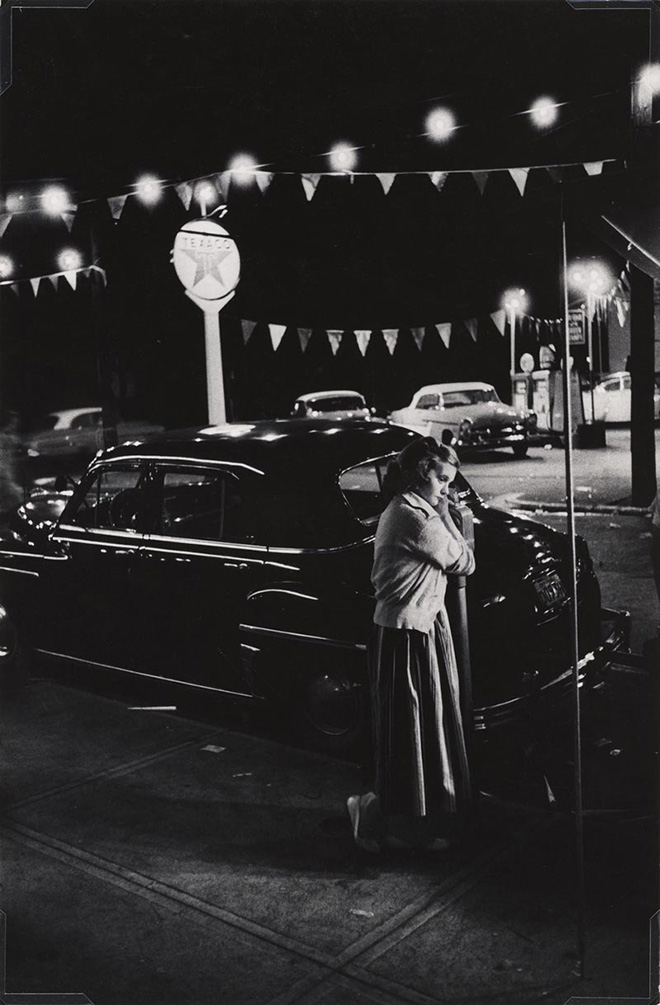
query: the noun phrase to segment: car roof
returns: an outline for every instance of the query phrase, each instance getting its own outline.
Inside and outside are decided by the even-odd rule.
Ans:
[[[298,418],[235,423],[169,431],[145,441],[128,442],[108,449],[98,455],[101,460],[128,457],[147,457],[230,461],[248,464],[267,474],[275,475],[279,469],[298,470],[300,482],[312,475],[324,477],[372,457],[380,457],[400,450],[419,434],[400,426],[384,421],[365,422],[361,420],[302,419]]]
[[[50,416],[57,416],[59,419],[70,420],[80,415],[91,413],[97,413],[101,412],[101,406],[88,406],[86,407],[71,408],[59,410],[54,410],[47,413]]]
[[[361,392],[350,390],[327,390],[325,391],[311,392],[298,396],[296,401],[305,402],[313,400],[343,396],[359,397],[364,400],[364,397]]]
[[[492,390],[494,385],[479,381],[470,381],[468,382],[456,382],[440,383],[424,386],[415,392],[415,396],[422,394],[441,393],[452,391],[457,391],[470,389],[481,390]]]

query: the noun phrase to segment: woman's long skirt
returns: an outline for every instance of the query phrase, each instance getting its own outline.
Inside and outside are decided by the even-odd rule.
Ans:
[[[439,814],[451,817],[465,809],[470,799],[470,783],[460,706],[458,673],[452,638],[447,616],[443,609],[429,633],[374,625],[369,654],[369,665],[374,735],[375,765],[375,789],[382,813],[421,817]]]

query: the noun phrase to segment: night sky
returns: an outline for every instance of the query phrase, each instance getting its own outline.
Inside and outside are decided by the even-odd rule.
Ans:
[[[630,81],[649,57],[649,16],[647,10],[575,9],[565,0],[179,0],[96,0],[88,9],[13,9],[13,83],[0,97],[2,195],[23,194],[30,210],[46,179],[67,185],[79,207],[72,232],[38,212],[17,213],[0,241],[0,252],[15,259],[17,279],[54,272],[57,252],[66,241],[108,271],[108,295],[94,322],[80,295],[40,291],[38,301],[3,293],[3,319],[8,345],[3,392],[61,407],[98,397],[91,330],[102,323],[116,369],[137,374],[135,410],[190,420],[204,405],[202,343],[188,334],[202,326],[198,311],[184,296],[168,260],[174,234],[188,216],[172,185],[224,171],[233,156],[244,151],[276,176],[267,192],[231,190],[225,222],[240,245],[243,268],[238,292],[222,319],[242,414],[253,414],[255,380],[262,413],[279,414],[297,393],[339,382],[365,389],[382,407],[398,407],[410,388],[398,379],[404,363],[394,358],[388,382],[348,347],[332,360],[320,334],[318,364],[313,364],[315,341],[302,361],[294,327],[350,329],[412,326],[487,314],[499,307],[504,287],[521,285],[532,291],[531,314],[551,318],[559,315],[560,199],[569,222],[569,253],[605,255],[617,271],[622,263],[592,235],[586,218],[621,198],[636,179],[622,167],[631,154]],[[615,160],[600,177],[588,178],[580,167],[557,185],[546,172],[531,173],[523,199],[507,172],[491,175],[482,195],[470,175],[451,174],[441,194],[421,176],[400,175],[387,196],[374,177],[323,178],[311,203],[305,199],[297,173],[329,170],[325,154],[339,140],[358,147],[358,172],[450,171]],[[456,336],[453,358],[438,362],[452,377],[507,381],[507,361],[494,342],[491,360]],[[171,185],[160,206],[147,210],[131,198],[114,226],[105,199],[128,192],[145,171]],[[424,135],[426,114],[437,104],[452,108],[460,125],[447,144],[435,145]],[[240,318],[289,325],[291,333],[271,359],[267,330],[259,327],[247,348],[241,343]],[[526,109],[541,94],[561,102],[559,123],[545,134],[532,129]],[[412,353],[406,382],[419,383],[427,364]]]

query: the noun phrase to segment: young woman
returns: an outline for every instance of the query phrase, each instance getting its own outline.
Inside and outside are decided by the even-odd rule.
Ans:
[[[470,799],[470,782],[461,718],[457,665],[444,600],[448,573],[470,575],[476,567],[471,549],[457,529],[449,513],[448,492],[460,463],[454,450],[426,436],[411,443],[390,463],[383,488],[390,500],[379,521],[372,574],[376,603],[369,655],[375,761],[375,791],[347,799],[356,844],[365,850],[378,851],[381,846],[446,848]]]

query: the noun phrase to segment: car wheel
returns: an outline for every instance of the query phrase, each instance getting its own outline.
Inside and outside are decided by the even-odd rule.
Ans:
[[[341,671],[329,664],[301,671],[299,678],[299,725],[304,738],[310,741],[315,748],[333,756],[344,757],[358,754],[365,744],[368,734],[368,687],[343,675]]]
[[[18,688],[26,684],[29,678],[28,665],[28,655],[25,647],[20,640],[17,628],[5,607],[0,604],[0,690],[8,690]]]
[[[513,453],[516,458],[522,458],[526,456],[528,451],[528,445],[527,441],[522,443],[517,443],[512,446]]]

